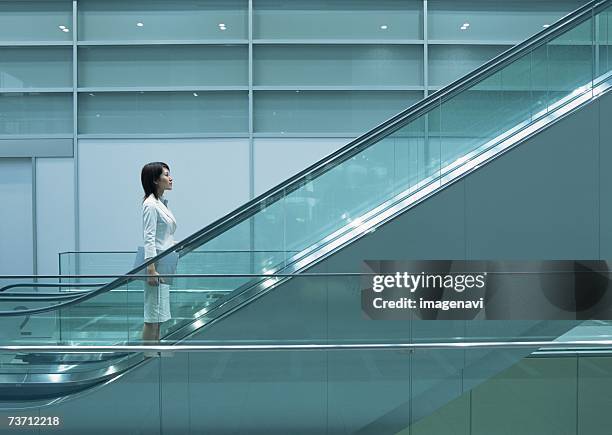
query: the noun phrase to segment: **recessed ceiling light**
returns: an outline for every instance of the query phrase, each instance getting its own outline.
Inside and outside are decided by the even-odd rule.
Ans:
[[[193,91],[193,96],[197,97],[198,95],[198,93],[194,92]]]
[[[380,28],[382,30],[387,30],[388,28],[388,26],[386,25],[381,25]]]
[[[546,28],[550,27],[550,24],[545,24],[541,27]]]
[[[63,32],[69,32],[71,31],[67,28],[62,29]]]
[[[61,25],[57,26],[60,28],[58,29],[64,30],[66,27],[67,26]]]
[[[144,23],[140,22],[139,21],[136,25],[139,27],[143,27],[144,25]]]

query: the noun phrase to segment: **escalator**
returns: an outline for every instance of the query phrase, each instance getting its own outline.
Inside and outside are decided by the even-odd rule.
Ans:
[[[447,258],[468,258],[467,248],[427,251],[427,241],[414,242],[416,236],[430,232],[435,220],[430,216],[453,215],[461,183],[505,157],[513,158],[511,151],[557,128],[565,128],[562,123],[605,100],[612,81],[609,28],[612,0],[591,2],[464,77],[424,99],[314,165],[182,241],[172,249],[180,253],[178,276],[173,283],[172,320],[162,326],[162,344],[198,341],[251,340],[261,341],[292,340],[349,341],[353,340],[406,341],[448,340],[454,337],[504,340],[521,339],[553,339],[579,323],[575,322],[403,322],[399,324],[364,323],[358,306],[360,279],[335,274],[360,271],[362,260],[392,258],[439,258],[439,251]],[[146,265],[98,289],[50,304],[41,301],[38,308],[2,312],[0,317],[27,317],[51,325],[48,344],[139,344],[142,321],[142,280],[135,277]],[[141,354],[110,354],[71,356],[61,362],[35,353],[5,355],[0,366],[0,401],[45,404],[107,382],[151,361]],[[490,351],[456,353],[442,364],[452,373],[460,370],[476,374],[461,389],[469,389],[532,352],[524,349],[501,354]],[[422,397],[423,409],[411,410],[410,421],[417,421],[461,393],[449,390],[444,375],[434,381],[413,386],[414,397]],[[247,252],[247,259],[229,275],[223,267],[210,277],[210,264],[201,261],[204,251]],[[368,433],[368,421],[400,429],[406,417],[403,400],[387,404],[387,409],[350,428]],[[455,228],[450,224],[434,229],[452,246]],[[343,355],[330,357],[338,367],[351,363]],[[523,168],[513,167],[514,175],[520,178]],[[312,303],[320,294],[325,303]],[[203,293],[216,295],[202,299]]]

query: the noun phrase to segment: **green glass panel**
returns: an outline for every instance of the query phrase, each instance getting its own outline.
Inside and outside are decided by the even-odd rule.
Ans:
[[[99,93],[84,93],[79,95],[79,133],[98,134],[206,133],[221,132],[239,133],[247,131],[248,98],[246,92],[157,92]]]
[[[72,47],[5,47],[0,49],[0,88],[67,87],[72,87]]]
[[[397,423],[409,420],[410,413],[397,410],[398,405],[410,401],[411,393],[410,364],[410,354],[401,352],[350,351],[328,352],[327,358],[328,370],[327,382],[328,394],[328,419],[331,433],[397,433],[402,426]],[[390,413],[395,414],[390,419],[386,416]],[[333,430],[339,427],[343,430]]]
[[[80,0],[78,7],[78,39],[82,41],[99,40],[187,40],[212,39],[216,40],[243,39],[247,37],[248,9],[247,0],[217,0],[202,2],[183,0],[137,0],[128,2],[120,0],[106,0],[102,2],[95,0]]]
[[[454,435],[471,435],[470,430],[470,398],[469,394],[464,394],[438,410],[428,416],[397,433],[397,435],[435,435],[439,434]]]
[[[72,94],[54,93],[0,93],[0,135],[57,134],[71,134],[73,128],[72,123]]]
[[[509,46],[498,45],[488,46],[458,45],[430,45],[428,65],[429,71],[429,86],[442,87],[452,82],[469,73],[488,61],[510,48]]]
[[[609,392],[612,387],[612,358],[605,356],[599,357],[582,357],[578,359],[578,389],[577,394],[578,402],[577,406],[578,426],[578,433],[597,435],[603,435],[609,432],[608,412],[612,405],[612,397]]]
[[[451,164],[473,151],[504,134],[522,123],[531,122],[532,111],[536,105],[531,102],[533,97],[530,91],[530,80],[529,55],[513,64],[511,69],[499,71],[469,90],[465,91],[442,103],[441,112],[441,126],[442,136],[441,163],[443,167]],[[525,85],[525,90],[515,90],[519,81]],[[523,81],[516,76],[523,72]]]
[[[24,317],[2,317],[0,320],[0,342],[4,345],[10,344],[45,343],[55,343],[59,337],[59,319],[58,312],[50,312]],[[32,300],[8,300],[4,299],[0,301],[0,311],[16,311],[41,308],[50,305],[54,305],[57,303]],[[49,290],[41,288],[13,288],[6,292],[13,294],[37,291],[41,292]],[[9,283],[5,281],[0,286],[8,285]],[[2,357],[6,355],[0,355],[0,360],[6,361]],[[14,280],[11,284],[15,284]]]
[[[573,358],[543,358],[541,359],[526,359],[474,389],[471,400],[472,414],[472,435],[498,433],[502,426],[507,433],[536,434],[550,433],[559,434],[575,434],[577,423],[577,377],[577,360]]]
[[[104,47],[81,47],[78,54],[79,64],[79,87],[101,87],[184,86],[210,86],[239,85],[246,86],[248,82],[248,46],[185,46],[172,45],[168,46]]]
[[[409,0],[399,2],[391,0],[363,0],[348,2],[340,0],[317,0],[306,2],[293,1],[281,2],[273,0],[258,0],[254,5],[253,17],[254,39],[380,39],[381,41],[399,39],[421,39],[423,31],[422,20],[422,5],[421,1]]]
[[[72,1],[33,1],[28,0],[24,1],[0,1],[0,41],[72,41]]]
[[[421,46],[368,45],[357,46],[353,45],[332,46],[327,45],[261,45],[254,48],[254,85],[333,85],[340,86],[359,85],[380,86],[403,85],[423,85],[423,51]]]
[[[593,64],[594,60],[592,30],[594,20],[590,19],[551,41],[547,44],[549,68],[549,89],[552,95],[559,93],[559,97],[565,96],[580,87],[586,85],[590,85],[593,79]],[[589,36],[588,40],[585,35]]]
[[[126,343],[129,339],[130,329],[138,327],[130,322],[137,312],[142,310],[142,305],[138,306],[130,301],[128,297],[127,286],[122,286],[107,292],[103,293],[91,299],[60,309],[59,313],[60,319],[60,338],[63,342],[74,343],[105,344]]]
[[[428,26],[430,40],[453,40],[468,41],[472,40],[515,41],[521,41],[542,30],[545,25],[550,25],[565,15],[583,5],[588,0],[561,0],[551,1],[509,0],[501,3],[495,0],[464,1],[444,0],[428,0]]]
[[[324,133],[329,132],[358,134],[364,132],[418,101],[422,96],[422,92],[392,91],[328,91],[324,92],[312,91],[256,91],[254,98],[254,123],[256,132],[275,133],[304,133],[313,132]]]
[[[425,174],[428,163],[428,157],[431,151],[430,147],[433,138],[428,137],[428,132],[426,128],[428,116],[427,115],[418,118],[385,139],[393,142],[394,154],[393,158],[394,162],[393,174],[395,181],[395,194],[398,194],[407,189],[415,188],[419,182],[425,178]]]
[[[612,54],[609,46],[612,45],[612,8],[608,8],[595,17],[596,27],[596,43],[598,51],[596,59],[597,67],[596,73],[597,77],[606,75],[610,70],[612,66]]]

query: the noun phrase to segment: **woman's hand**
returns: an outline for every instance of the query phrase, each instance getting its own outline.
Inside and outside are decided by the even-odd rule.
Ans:
[[[152,286],[157,286],[161,283],[164,283],[163,278],[158,278],[155,276],[149,276],[147,279],[148,284]],[[147,267],[147,274],[150,275],[158,275],[160,274],[156,271],[154,263],[152,264]]]

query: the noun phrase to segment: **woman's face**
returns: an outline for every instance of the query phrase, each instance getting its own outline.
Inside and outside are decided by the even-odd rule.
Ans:
[[[160,176],[157,182],[158,188],[162,193],[166,190],[172,190],[173,182],[173,180],[167,168],[163,168],[162,174]]]

